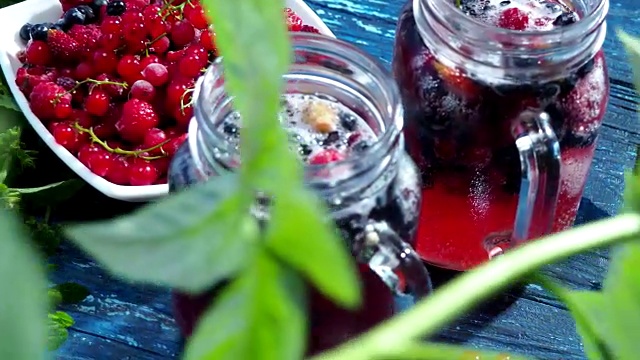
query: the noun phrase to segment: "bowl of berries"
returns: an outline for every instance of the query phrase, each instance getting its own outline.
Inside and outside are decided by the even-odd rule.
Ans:
[[[0,21],[11,35],[0,39],[0,65],[14,98],[35,131],[59,158],[81,178],[106,196],[125,201],[148,201],[168,194],[166,178],[169,163],[177,148],[186,140],[188,124],[192,116],[191,95],[202,72],[216,57],[215,32],[209,25],[198,0],[130,0],[28,0],[0,10]],[[284,13],[290,31],[318,32],[330,36],[334,35],[314,12],[301,0],[287,0]]]

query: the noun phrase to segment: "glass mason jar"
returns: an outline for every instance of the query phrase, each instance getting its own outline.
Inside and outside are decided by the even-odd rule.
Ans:
[[[285,97],[292,94],[310,94],[334,101],[348,108],[358,115],[376,135],[376,142],[356,156],[348,157],[342,161],[319,165],[305,165],[305,182],[328,203],[331,216],[343,236],[345,244],[358,261],[364,292],[363,306],[359,311],[351,312],[342,309],[311,289],[309,353],[331,347],[391,316],[394,310],[394,293],[408,292],[418,297],[426,295],[431,289],[430,280],[423,264],[411,246],[417,225],[420,189],[418,171],[403,147],[403,112],[398,89],[390,74],[373,59],[355,47],[344,42],[319,35],[299,33],[292,36],[295,59],[285,79]],[[195,91],[195,119],[191,121],[187,141],[176,154],[170,166],[168,180],[172,193],[190,185],[235,169],[240,161],[238,152],[220,128],[222,121],[235,114],[231,98],[224,90],[222,61],[216,61],[202,78]],[[174,300],[176,318],[185,335],[189,336],[201,313],[216,293],[214,289],[205,295],[191,296],[175,293]]]
[[[547,31],[517,31],[499,28],[473,18],[455,7],[455,0],[409,0],[402,10],[397,27],[393,61],[393,72],[400,89],[405,109],[405,134],[407,149],[421,171],[423,190],[416,249],[425,262],[455,270],[467,270],[525,241],[572,226],[581,198],[594,152],[598,133],[608,100],[609,86],[602,46],[605,37],[608,0],[575,0],[571,4],[581,19],[572,24]],[[486,6],[508,6],[510,0],[494,5],[478,0]],[[558,2],[550,0],[544,6],[559,6]]]

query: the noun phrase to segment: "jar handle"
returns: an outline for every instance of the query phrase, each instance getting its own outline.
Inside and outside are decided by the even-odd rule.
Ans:
[[[371,270],[378,275],[395,295],[406,294],[403,279],[409,292],[416,298],[421,298],[429,294],[432,290],[432,284],[428,271],[417,254],[409,244],[402,240],[398,234],[389,227],[387,223],[383,222],[369,221],[364,230],[358,237],[356,253],[358,260],[367,263]]]
[[[516,246],[529,239],[540,237],[550,232],[554,221],[560,186],[560,175],[561,159],[559,143],[551,125],[550,118],[546,112],[528,109],[522,112],[515,120],[512,125],[512,131],[519,154],[521,165],[521,183],[517,208],[513,231],[511,237],[512,246]]]

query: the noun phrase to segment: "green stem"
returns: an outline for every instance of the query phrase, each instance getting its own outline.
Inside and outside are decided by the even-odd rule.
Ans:
[[[598,221],[539,239],[507,253],[477,268],[458,277],[436,291],[429,297],[417,303],[413,308],[398,315],[363,335],[341,346],[312,358],[312,360],[361,360],[370,359],[383,354],[388,354],[391,349],[409,344],[419,337],[430,336],[471,309],[478,303],[488,298],[524,276],[545,265],[591,249],[602,247],[626,241],[640,235],[640,214],[630,213]]]
[[[524,360],[527,358],[517,355],[508,354],[503,352],[487,351],[482,351],[461,346],[455,345],[414,341],[414,342],[406,344],[400,347],[392,346],[393,351],[388,352],[382,356],[375,357],[375,359],[412,360],[447,360],[470,359],[477,360]]]

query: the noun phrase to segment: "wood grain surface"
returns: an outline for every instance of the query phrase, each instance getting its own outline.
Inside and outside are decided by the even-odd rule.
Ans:
[[[77,320],[71,330],[70,339],[56,354],[57,359],[134,359],[138,360],[176,358],[179,352],[179,335],[171,316],[170,297],[166,290],[128,285],[108,276],[95,264],[69,245],[65,245],[54,261],[60,266],[53,275],[53,281],[76,281],[88,287],[93,294],[81,304],[64,308]],[[481,348],[501,349],[526,354],[542,359],[583,359],[582,344],[569,314],[559,302],[539,287],[529,285],[519,290],[506,293],[489,302],[438,335],[438,340],[454,343],[462,343]],[[615,0],[611,3],[608,25],[609,31],[605,45],[611,82],[611,99],[577,222],[585,222],[615,214],[620,205],[623,186],[623,172],[632,166],[635,156],[635,148],[640,140],[640,129],[635,111],[639,100],[630,82],[631,74],[622,45],[615,36],[614,29],[622,29],[640,37],[640,3],[636,0]],[[356,44],[390,66],[396,19],[404,0],[309,0],[310,4],[338,37]],[[547,267],[547,273],[570,287],[582,289],[599,289],[608,261],[607,251],[603,250],[574,257],[563,263]],[[444,281],[454,275],[440,271],[435,271],[436,282]],[[111,206],[108,201],[102,201],[102,208]],[[70,209],[67,213],[74,213],[82,210]]]

